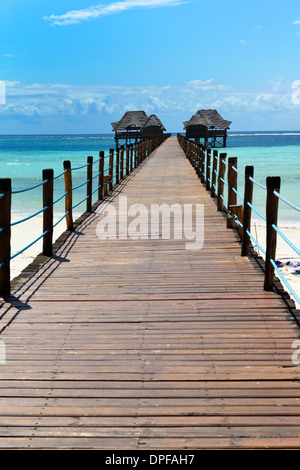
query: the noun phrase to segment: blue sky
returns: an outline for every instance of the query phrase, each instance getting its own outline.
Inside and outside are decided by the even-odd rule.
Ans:
[[[295,0],[278,1],[254,0],[247,2],[235,0],[217,0],[210,2],[198,0],[121,0],[116,2],[103,0],[101,4],[88,0],[1,0],[0,8],[0,81],[5,83],[6,93],[5,105],[0,99],[0,134],[77,133],[105,133],[111,131],[110,123],[120,118],[126,110],[143,109],[148,113],[158,114],[169,132],[182,131],[182,123],[200,108],[217,108],[224,118],[233,121],[231,130],[300,130],[300,3]]]

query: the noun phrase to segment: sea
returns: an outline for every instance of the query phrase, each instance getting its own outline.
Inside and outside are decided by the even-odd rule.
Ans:
[[[2,178],[11,178],[14,193],[12,197],[12,210],[14,215],[28,215],[42,208],[41,187],[26,192],[16,192],[36,185],[42,181],[42,169],[53,168],[55,176],[59,176],[63,171],[63,160],[70,160],[73,168],[78,168],[72,172],[74,188],[86,180],[86,167],[80,168],[87,163],[87,156],[93,156],[96,162],[99,157],[99,151],[104,151],[107,156],[110,148],[115,148],[114,137],[110,134],[101,134],[97,135],[0,135],[0,174]],[[300,131],[290,131],[256,132],[244,131],[238,132],[230,131],[228,137],[227,148],[217,150],[227,153],[227,157],[237,157],[237,168],[240,173],[238,177],[238,192],[242,197],[244,180],[243,175],[246,165],[254,165],[254,180],[265,186],[267,176],[281,176],[280,192],[283,197],[293,203],[296,207],[300,208]],[[280,200],[279,209],[279,221],[281,226],[294,227],[300,227],[300,212]],[[265,215],[266,192],[261,186],[254,184],[254,192],[253,203],[262,215]],[[55,179],[54,190],[54,199],[59,198],[64,192],[64,185],[63,176]],[[73,205],[79,203],[85,196],[85,185],[74,192]],[[55,212],[57,216],[64,213],[64,204],[62,199],[55,206]],[[76,208],[74,215],[80,215],[85,209],[84,202]],[[94,166],[94,176],[98,171],[97,162]],[[258,214],[254,214],[254,218],[259,218]],[[95,193],[93,203],[97,199]],[[96,177],[93,185],[96,187]]]

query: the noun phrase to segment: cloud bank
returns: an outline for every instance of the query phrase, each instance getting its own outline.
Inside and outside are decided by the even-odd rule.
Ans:
[[[84,122],[86,118],[106,123],[106,129],[102,132],[111,132],[110,123],[118,119],[126,110],[145,110],[147,114],[153,113],[168,119],[178,121],[178,130],[182,128],[182,121],[186,120],[199,109],[216,108],[227,119],[234,118],[238,125],[239,117],[252,116],[263,118],[265,116],[281,117],[281,113],[295,113],[299,114],[300,98],[296,101],[295,94],[300,95],[300,80],[298,88],[297,82],[291,83],[282,78],[268,83],[265,90],[248,91],[238,90],[229,85],[217,83],[214,79],[202,80],[196,79],[179,86],[169,85],[165,86],[131,87],[121,86],[99,85],[74,86],[66,84],[44,84],[34,83],[25,85],[17,81],[6,82],[6,104],[0,106],[0,121],[8,120],[46,122],[50,118],[59,118],[67,123],[74,122]]]
[[[105,5],[100,4],[95,6],[91,6],[87,8],[79,10],[72,10],[60,15],[55,15],[45,16],[44,19],[50,21],[52,25],[64,26],[73,24],[77,24],[86,21],[100,18],[109,15],[115,14],[129,10],[140,8],[156,8],[168,6],[176,6],[186,2],[183,0],[124,0]]]

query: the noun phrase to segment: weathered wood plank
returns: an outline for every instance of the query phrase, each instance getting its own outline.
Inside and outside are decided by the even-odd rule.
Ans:
[[[299,338],[299,329],[282,296],[277,293],[263,291],[263,274],[255,261],[241,256],[241,248],[234,231],[226,229],[226,220],[200,181],[175,140],[171,138],[122,181],[121,191],[105,198],[103,202],[58,249],[54,258],[49,260],[34,273],[19,287],[14,297],[3,302],[0,311],[0,326],[6,347],[6,365],[0,365],[0,449],[157,449],[300,448],[300,368],[292,362],[293,342]],[[99,240],[96,235],[97,223],[103,218],[106,205],[110,200],[119,215],[118,194],[127,196],[129,205],[140,202],[150,209],[151,204],[204,204],[204,247],[200,250],[186,250],[184,240],[163,240],[161,226],[156,239],[135,240],[129,239]]]

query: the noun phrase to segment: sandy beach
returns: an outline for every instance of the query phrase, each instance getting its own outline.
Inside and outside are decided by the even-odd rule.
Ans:
[[[294,250],[283,240],[281,236],[277,235],[277,250],[276,261],[281,261],[283,265],[280,270],[296,293],[300,297],[300,258]],[[261,221],[253,221],[251,232],[254,238],[255,238],[264,250],[266,246],[266,232],[265,225],[261,225]],[[279,225],[278,227],[287,238],[300,250],[300,227],[288,227]],[[289,262],[293,262],[295,264],[299,263],[299,267],[285,265]],[[292,295],[290,296],[295,300],[297,308],[300,308],[300,305]],[[259,250],[259,254],[265,259],[264,254]],[[299,274],[294,274],[298,269]],[[283,286],[286,291],[288,291],[287,287]]]
[[[42,216],[37,216],[25,222],[23,222],[12,227],[11,232],[11,252],[12,256],[28,245],[43,232],[43,217]],[[42,250],[42,239],[41,239],[25,251],[14,258],[11,262],[11,280],[20,274],[22,270],[28,266]],[[63,219],[54,229],[53,241],[54,243],[66,229],[66,223]],[[26,214],[22,215],[16,215],[12,214],[12,223],[21,220],[26,217]],[[54,224],[58,221],[63,214],[57,214],[54,218]],[[81,214],[74,214],[74,221],[79,215]]]

